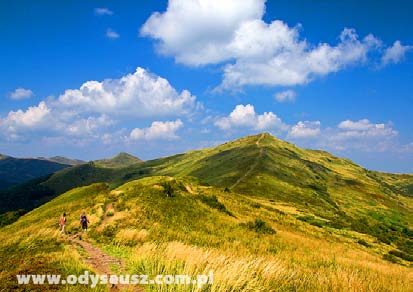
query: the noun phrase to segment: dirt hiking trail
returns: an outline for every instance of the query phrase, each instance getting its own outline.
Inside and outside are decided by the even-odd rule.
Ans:
[[[103,251],[98,247],[85,240],[85,235],[76,235],[69,237],[69,243],[77,249],[83,249],[84,252],[79,252],[82,257],[82,261],[87,265],[97,274],[104,275],[102,274],[111,275],[118,275],[122,273],[127,274],[125,271],[125,264],[122,260],[109,255]],[[135,285],[114,285],[108,284],[109,288],[109,291],[120,291],[143,292],[144,289]],[[116,274],[112,272],[111,267],[115,266]]]
[[[258,165],[259,162],[265,151],[265,148],[261,148],[259,144],[262,138],[264,138],[265,134],[263,133],[255,143],[260,150],[258,155],[255,160],[255,161],[246,172],[246,173],[237,180],[230,188],[231,189],[235,188],[243,179],[249,176],[252,172]]]

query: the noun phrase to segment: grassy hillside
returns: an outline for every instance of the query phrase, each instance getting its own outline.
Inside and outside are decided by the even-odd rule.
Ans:
[[[171,176],[178,178],[188,176],[197,177],[203,185],[211,185],[232,192],[239,193],[257,200],[267,200],[276,204],[288,204],[297,210],[296,219],[322,229],[350,230],[373,237],[378,241],[392,248],[391,252],[386,255],[387,260],[395,262],[411,261],[413,256],[413,216],[412,175],[387,174],[369,171],[348,160],[336,157],[326,152],[302,149],[264,133],[256,136],[247,137],[212,148],[189,152],[155,160],[137,163],[121,168],[102,167],[99,163],[90,163],[73,167],[56,173],[38,185],[57,195],[76,187],[88,185],[93,183],[106,182],[111,190],[129,181],[144,177],[160,175]]]
[[[63,157],[57,157],[57,160],[69,162],[75,166],[71,167],[66,167],[70,165],[65,165],[65,168],[51,176],[36,177],[36,178],[10,188],[13,185],[9,184],[9,188],[0,191],[0,201],[5,202],[0,207],[0,226],[13,222],[10,218],[16,218],[16,214],[20,214],[33,209],[61,194],[75,187],[88,185],[97,182],[109,181],[114,177],[116,172],[115,168],[119,168],[122,164],[126,166],[142,161],[126,153],[121,153],[113,158],[89,163],[81,163],[77,160],[69,160]],[[39,161],[48,162],[48,160],[37,160]],[[9,214],[1,215],[7,212],[11,212]]]
[[[54,162],[40,159],[23,159],[0,155],[0,190],[5,189],[11,186],[20,184],[27,181],[53,173],[64,168],[68,167],[69,165]]]
[[[44,273],[81,274],[85,268],[93,273],[99,272],[99,266],[94,267],[87,250],[78,245],[73,238],[79,233],[78,218],[82,210],[88,213],[91,223],[88,233],[82,236],[82,241],[90,243],[121,263],[111,265],[112,273],[148,274],[152,276],[159,274],[188,274],[193,276],[214,271],[214,283],[199,289],[195,286],[140,286],[147,291],[410,291],[413,278],[410,261],[399,259],[397,264],[385,260],[396,245],[383,243],[375,237],[346,228],[338,229],[327,225],[322,227],[300,218],[309,213],[317,219],[316,214],[297,208],[293,202],[283,202],[258,195],[248,195],[211,186],[204,186],[199,179],[192,177],[181,177],[153,176],[129,182],[114,189],[102,183],[71,190],[25,215],[13,224],[0,229],[0,265],[4,267],[0,275],[0,289],[8,290],[18,288],[14,275],[18,273]],[[71,233],[64,236],[58,234],[57,220],[62,212],[68,213],[67,231]],[[88,291],[84,286],[60,287],[66,291]],[[41,289],[52,289],[57,287],[49,286]],[[101,285],[100,291],[109,288]]]

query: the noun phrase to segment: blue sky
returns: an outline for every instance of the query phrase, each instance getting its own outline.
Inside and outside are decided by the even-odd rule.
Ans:
[[[123,150],[145,159],[149,159],[214,145],[240,137],[265,131],[303,147],[326,150],[340,156],[349,158],[367,168],[385,171],[413,173],[413,114],[413,34],[410,16],[413,6],[409,1],[265,1],[261,0],[193,1],[168,1],[1,1],[0,6],[0,31],[2,38],[0,49],[0,153],[21,157],[62,155],[88,160],[111,156]]]

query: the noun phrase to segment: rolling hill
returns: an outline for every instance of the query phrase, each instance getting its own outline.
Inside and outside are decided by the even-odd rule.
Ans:
[[[308,210],[297,207],[294,202],[286,202],[267,196],[244,194],[223,188],[203,185],[202,180],[192,177],[149,176],[112,188],[106,183],[99,183],[71,190],[23,216],[16,222],[0,229],[0,264],[3,268],[0,278],[0,290],[36,290],[40,286],[32,285],[18,286],[15,274],[43,274],[81,275],[86,270],[92,273],[109,273],[148,274],[150,278],[158,274],[189,275],[194,278],[199,274],[214,273],[214,283],[199,288],[195,285],[144,285],[132,287],[112,287],[101,285],[97,287],[98,291],[174,291],[410,291],[412,278],[411,262],[397,257],[396,244],[385,244],[374,236],[358,232],[350,228],[339,228],[302,219],[310,214],[317,220],[324,221]],[[56,290],[73,291],[90,291],[89,286],[79,285],[49,286],[41,286],[42,291]],[[78,224],[78,215],[86,210],[90,221],[89,232],[81,234]],[[62,212],[67,212],[67,235],[59,235],[57,221]]]
[[[212,148],[194,151],[154,160],[134,163],[122,168],[119,163],[109,163],[93,162],[64,169],[36,182],[23,186],[14,193],[4,194],[11,202],[16,197],[24,197],[31,193],[35,198],[44,194],[43,202],[72,189],[97,183],[106,183],[110,189],[114,189],[130,181],[153,176],[165,176],[178,178],[193,177],[199,180],[199,185],[215,187],[228,193],[242,194],[258,202],[282,204],[294,209],[296,213],[295,219],[321,229],[345,230],[371,237],[378,242],[392,248],[392,253],[386,255],[387,259],[396,262],[411,261],[413,254],[413,175],[386,174],[367,170],[346,159],[339,158],[322,151],[302,149],[274,137],[266,133],[247,137]]]
[[[4,155],[0,155],[0,190],[29,181],[29,180],[48,175],[64,168],[68,167],[70,165],[42,159],[22,158],[16,158]]]

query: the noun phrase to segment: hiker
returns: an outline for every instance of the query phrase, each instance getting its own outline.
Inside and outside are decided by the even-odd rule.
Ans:
[[[87,226],[89,222],[88,218],[87,217],[85,212],[82,212],[82,215],[80,217],[80,221],[82,228],[83,232],[87,231]]]
[[[59,221],[59,225],[61,229],[60,234],[65,234],[66,217],[66,213],[63,213],[63,214]]]

